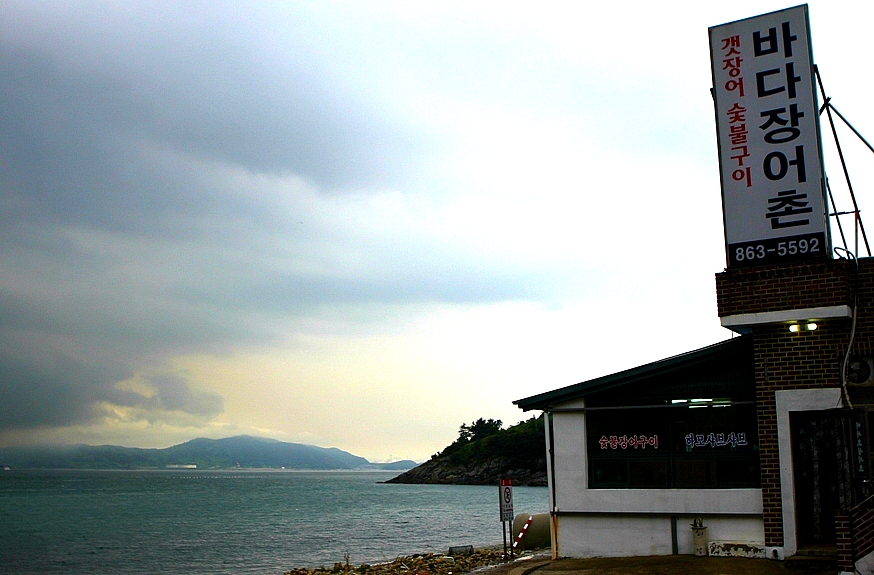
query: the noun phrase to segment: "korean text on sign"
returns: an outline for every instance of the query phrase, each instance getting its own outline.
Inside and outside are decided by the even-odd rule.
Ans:
[[[748,444],[745,432],[730,432],[728,433],[714,433],[700,434],[690,433],[685,436],[685,443],[688,448],[703,447],[708,447],[712,448],[729,446],[733,447],[744,446]]]
[[[783,262],[827,256],[829,249],[817,108],[806,5],[710,28],[711,56],[719,149],[728,267]]]
[[[614,450],[619,449],[625,450],[630,448],[637,449],[645,449],[649,446],[657,450],[658,446],[658,436],[633,435],[629,436],[625,435],[619,436],[614,435],[606,436],[600,437],[599,444],[601,449],[605,450],[609,448]]]

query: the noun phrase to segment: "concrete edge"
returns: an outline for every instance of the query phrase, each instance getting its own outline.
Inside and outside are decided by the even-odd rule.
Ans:
[[[508,575],[529,575],[533,572],[540,568],[553,562],[551,559],[549,560],[539,561],[516,567],[510,571]]]

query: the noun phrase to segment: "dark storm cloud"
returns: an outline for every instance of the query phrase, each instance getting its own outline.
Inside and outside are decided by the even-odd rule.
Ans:
[[[207,417],[217,415],[223,411],[224,401],[218,394],[206,392],[198,392],[192,389],[188,381],[176,374],[164,374],[145,378],[154,394],[150,396],[145,396],[137,394],[129,394],[126,406],[172,411],[181,411],[189,414]]]
[[[112,230],[124,230],[136,233],[172,233],[165,222],[167,213],[191,214],[210,209],[215,199],[193,193],[188,182],[178,180],[171,166],[149,166],[150,157],[139,148],[142,136],[124,126],[131,119],[118,117],[133,105],[123,91],[99,78],[72,76],[49,57],[33,52],[11,48],[0,41],[0,106],[4,111],[4,128],[0,133],[0,159],[5,169],[0,183],[3,187],[3,218],[11,222],[32,222],[38,225],[83,225]]]
[[[392,122],[367,112],[367,106],[340,86],[332,86],[304,44],[289,40],[286,54],[257,53],[258,38],[229,26],[219,4],[198,15],[181,8],[163,19],[138,12],[140,4],[97,25],[96,10],[113,9],[84,3],[78,12],[69,5],[41,6],[8,6],[0,26],[0,238],[3,246],[0,291],[0,431],[81,424],[99,420],[103,403],[157,413],[173,410],[207,418],[223,411],[222,397],[193,389],[183,375],[150,375],[151,395],[119,390],[115,384],[134,375],[134,365],[172,351],[215,349],[233,340],[258,338],[249,324],[229,310],[249,307],[223,274],[215,274],[218,285],[199,289],[204,267],[221,266],[221,255],[207,254],[198,269],[181,258],[174,270],[172,253],[163,270],[152,267],[136,249],[110,255],[72,244],[65,229],[93,230],[129,238],[155,237],[164,242],[191,240],[199,235],[193,219],[232,213],[258,217],[258,210],[196,181],[184,159],[231,165],[256,173],[298,174],[327,190],[375,183],[386,177],[392,156],[410,145]],[[260,280],[256,265],[238,272],[239,294],[248,293]],[[132,277],[124,268],[147,268]]]
[[[295,319],[331,306],[443,301],[463,303],[499,301],[536,292],[543,273],[486,266],[433,236],[416,237],[416,224],[369,236],[359,231],[353,216],[333,213],[353,205],[315,204],[401,183],[432,141],[397,114],[377,78],[364,87],[353,66],[328,50],[302,4],[277,12],[263,6],[230,7],[222,3],[41,3],[0,4],[0,431],[88,423],[101,419],[105,404],[141,411],[144,419],[172,411],[207,419],[223,411],[223,398],[198,388],[182,373],[138,373],[175,355],[225,353],[236,346],[276,341]],[[146,395],[117,384],[134,376],[153,391]],[[282,179],[276,190],[269,182],[228,184],[223,178]],[[346,53],[355,53],[354,40],[347,39]],[[300,185],[285,189],[288,177]]]
[[[100,407],[103,403],[153,412],[177,411],[206,418],[222,413],[224,400],[215,393],[192,390],[188,381],[178,375],[162,375],[145,378],[153,392],[149,395],[116,389],[115,383],[133,375],[122,368],[108,368],[105,364],[85,363],[55,352],[40,358],[7,353],[0,351],[0,431],[87,424],[96,422],[107,415]]]
[[[295,39],[295,30],[304,28],[303,22],[292,22],[276,50],[265,49],[258,39],[279,31],[234,22],[235,12],[222,13],[222,3],[196,14],[181,6],[162,17],[137,13],[133,3],[130,13],[118,12],[100,27],[82,13],[71,14],[68,23],[27,21],[38,16],[21,9],[26,20],[16,23],[34,34],[22,41],[0,32],[0,107],[3,111],[0,151],[4,169],[4,195],[25,198],[17,207],[30,206],[29,217],[88,222],[93,225],[135,227],[168,211],[187,213],[213,209],[215,198],[193,193],[188,182],[173,179],[172,166],[152,166],[142,148],[166,149],[263,173],[296,173],[328,190],[382,182],[415,145],[415,136],[394,119],[380,112],[324,65],[303,37]],[[74,31],[83,24],[79,37]]]
[[[78,424],[92,421],[100,415],[95,411],[96,403],[118,394],[111,391],[112,384],[128,375],[123,371],[92,363],[83,363],[59,353],[51,352],[43,354],[11,352],[6,341],[0,350],[0,431]],[[31,345],[29,352],[35,350]]]

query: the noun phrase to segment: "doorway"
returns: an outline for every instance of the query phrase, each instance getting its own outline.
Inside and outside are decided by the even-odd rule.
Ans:
[[[841,509],[849,509],[853,504],[850,462],[848,440],[849,436],[849,421],[846,413],[834,411],[791,412],[790,419],[792,434],[797,539],[799,547],[828,546],[836,544],[835,523],[835,512]]]

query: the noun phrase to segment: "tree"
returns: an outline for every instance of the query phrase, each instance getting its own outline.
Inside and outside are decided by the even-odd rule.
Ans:
[[[459,440],[463,443],[479,440],[497,433],[502,430],[502,420],[487,419],[479,418],[470,425],[462,424],[459,430]]]

